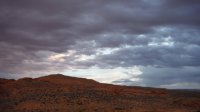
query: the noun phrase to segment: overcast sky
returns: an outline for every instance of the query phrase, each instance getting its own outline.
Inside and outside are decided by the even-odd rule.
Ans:
[[[100,82],[126,85],[141,86],[188,89],[200,89],[200,18],[199,14],[200,8],[200,0],[36,0],[0,0],[0,78],[7,78],[36,77],[44,75],[56,73],[61,73],[67,75],[78,77],[82,77],[94,79]]]

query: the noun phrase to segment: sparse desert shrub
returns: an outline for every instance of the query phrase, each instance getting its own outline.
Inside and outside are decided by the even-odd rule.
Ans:
[[[123,108],[119,107],[115,107],[114,110],[125,110]]]

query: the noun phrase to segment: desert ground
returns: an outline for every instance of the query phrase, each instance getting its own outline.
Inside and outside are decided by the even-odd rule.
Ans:
[[[77,78],[73,77],[66,76],[58,74],[51,75],[33,79],[31,78],[24,78],[16,80],[12,79],[0,79],[0,112],[200,112],[200,91],[173,90],[163,89],[143,87],[131,86],[120,86],[108,84],[103,84],[90,79]]]

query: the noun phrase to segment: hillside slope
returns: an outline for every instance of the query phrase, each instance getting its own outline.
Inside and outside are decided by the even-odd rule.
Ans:
[[[102,84],[95,81],[87,79],[70,77],[58,74],[54,74],[56,75],[51,75],[34,79],[30,78],[25,78],[17,80],[0,79],[0,112],[200,112],[200,93],[198,92],[173,90],[137,87],[119,86],[107,84]]]

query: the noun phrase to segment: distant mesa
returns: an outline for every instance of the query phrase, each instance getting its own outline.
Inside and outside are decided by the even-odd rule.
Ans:
[[[67,76],[60,74],[54,74],[46,76],[45,76],[38,78],[35,79],[35,80],[48,82],[56,84],[62,84],[66,85],[64,84],[71,85],[83,85],[81,84],[86,85],[97,84],[98,82],[91,79],[79,78]]]

